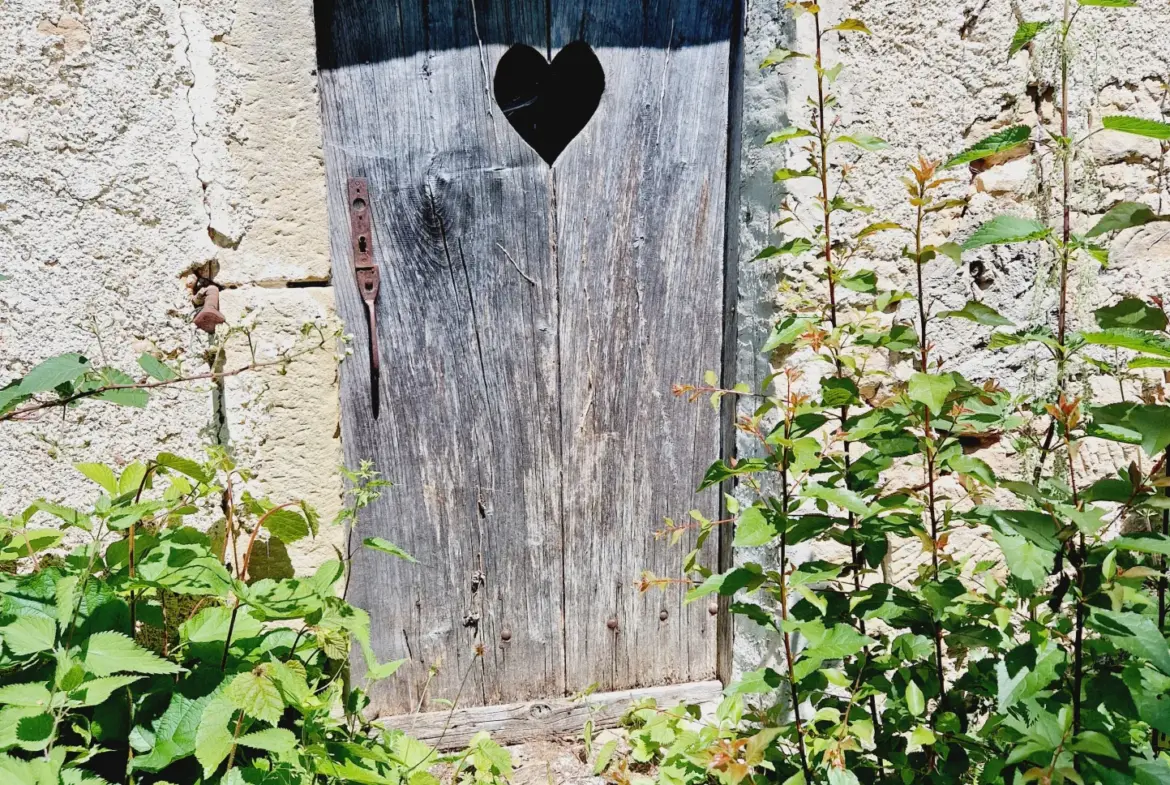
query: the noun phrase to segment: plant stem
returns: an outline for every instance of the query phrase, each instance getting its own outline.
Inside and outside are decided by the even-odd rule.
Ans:
[[[812,783],[805,745],[804,732],[800,715],[800,698],[794,670],[794,659],[790,634],[785,625],[788,619],[787,568],[787,518],[789,510],[790,500],[788,485],[788,455],[786,447],[781,462],[781,488],[784,525],[780,538],[780,572],[781,614],[783,630],[782,637],[791,697],[792,709],[802,772],[806,783]],[[785,413],[785,440],[791,440],[792,409],[793,401],[791,389],[791,377],[788,377],[788,407]]]
[[[932,580],[936,583],[940,582],[939,537],[935,483],[937,453],[931,423],[931,413],[929,407],[924,407],[924,431],[927,478],[928,508],[931,542]],[[920,338],[920,369],[923,374],[929,374],[928,316],[926,307],[922,257],[922,238],[924,218],[924,201],[927,195],[925,182],[920,180],[915,230],[915,256]],[[946,699],[946,685],[943,652],[942,629],[937,620],[933,620],[936,663],[936,673],[939,683],[939,706]]]
[[[1159,630],[1165,630],[1167,611],[1166,599],[1169,580],[1167,571],[1168,561],[1164,554],[1160,560],[1160,569],[1161,575],[1159,580],[1158,595],[1158,616]],[[1170,509],[1164,509],[1162,515],[1162,535],[1170,538]],[[1164,454],[1164,475],[1170,479],[1170,447]],[[1170,498],[1170,484],[1164,488],[1164,495]]]

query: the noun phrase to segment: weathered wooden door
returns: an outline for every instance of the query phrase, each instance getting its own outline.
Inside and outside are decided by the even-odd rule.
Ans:
[[[334,273],[339,309],[355,339],[353,357],[342,363],[343,435],[347,461],[371,460],[395,484],[362,517],[360,535],[389,539],[418,558],[415,564],[366,550],[357,557],[351,598],[371,612],[374,647],[382,659],[409,658],[409,664],[373,691],[374,708],[382,715],[408,712],[442,698],[469,707],[560,696],[590,688],[613,690],[714,678],[717,623],[706,602],[684,607],[681,591],[638,593],[641,572],[677,576],[684,551],[653,538],[665,516],[684,517],[691,507],[715,513],[717,496],[693,494],[704,469],[720,450],[719,421],[708,408],[679,402],[670,388],[722,365],[729,49],[734,3],[722,0],[317,0],[318,37]],[[353,276],[347,180],[368,178],[375,258],[382,275],[377,317],[381,373],[371,380],[364,310]],[[551,166],[521,137],[522,130],[547,154],[584,125]],[[605,90],[590,117],[592,75],[599,63]],[[535,48],[515,51],[499,75],[496,67],[513,44]],[[546,63],[573,42],[577,55]]]

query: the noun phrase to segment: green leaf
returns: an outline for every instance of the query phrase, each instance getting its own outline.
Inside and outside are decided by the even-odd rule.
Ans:
[[[0,551],[0,562],[10,562],[29,556],[30,552],[34,554],[55,546],[63,539],[63,532],[57,529],[21,529],[13,532],[12,538]]]
[[[795,170],[788,168],[781,168],[773,172],[773,182],[783,182],[794,179],[810,177],[816,177],[814,169]]]
[[[280,754],[290,752],[297,746],[298,740],[295,734],[284,728],[269,728],[243,735],[238,738],[237,743],[242,746]]]
[[[777,47],[770,52],[758,66],[762,69],[778,65],[790,59],[799,58],[807,58],[808,55],[795,51]]]
[[[907,228],[898,223],[890,221],[880,221],[868,225],[861,230],[855,237],[859,240],[879,232],[894,230],[905,230]]]
[[[829,28],[826,32],[831,31],[855,31],[867,34],[871,34],[870,30],[862,20],[855,18],[846,18],[837,24]]]
[[[96,706],[105,702],[115,691],[127,686],[142,678],[142,676],[134,675],[124,675],[93,678],[70,691],[68,696],[70,700],[75,701],[81,706]]]
[[[989,486],[996,486],[996,476],[990,466],[984,461],[976,457],[964,454],[958,454],[947,459],[945,463],[952,471],[975,478]]]
[[[404,550],[398,546],[382,538],[373,537],[363,539],[363,545],[367,548],[392,555],[396,557],[412,563],[417,563],[417,560]]]
[[[956,383],[952,375],[948,374],[936,375],[917,372],[910,377],[907,393],[910,399],[927,407],[933,414],[938,415],[942,413],[948,397],[955,388]]]
[[[962,245],[964,250],[970,250],[984,246],[1042,240],[1049,236],[1051,229],[1037,221],[1009,215],[1002,215],[994,218],[980,226]]]
[[[1013,578],[1021,583],[1023,592],[1034,591],[1042,587],[1054,564],[1055,555],[1022,536],[993,528],[992,534],[1002,553],[1009,572]]]
[[[1082,334],[1083,340],[1089,344],[1110,346],[1142,352],[1165,358],[1170,358],[1170,340],[1165,337],[1140,330],[1124,329],[1115,329],[1106,331]]]
[[[57,626],[54,620],[49,617],[24,615],[0,629],[0,635],[9,651],[19,657],[23,657],[52,649],[56,640]]]
[[[1106,129],[1159,140],[1170,140],[1170,124],[1164,122],[1120,115],[1102,117],[1102,125]]]
[[[265,528],[275,537],[285,544],[291,544],[309,535],[309,527],[308,523],[300,512],[289,508],[283,508],[273,510],[265,514],[263,519]]]
[[[689,603],[702,597],[717,593],[723,596],[732,596],[742,590],[749,592],[753,591],[763,584],[765,579],[762,569],[759,565],[749,563],[732,569],[725,573],[710,575],[702,584],[688,591],[685,597],[685,602]]]
[[[103,631],[91,635],[81,646],[81,658],[86,670],[97,676],[108,676],[118,672],[126,672],[146,674],[171,674],[179,672],[181,668],[175,663],[165,660],[152,652],[141,647],[125,634],[112,631]]]
[[[1170,215],[1160,215],[1144,204],[1131,202],[1122,202],[1107,211],[1086,235],[1090,239],[1104,234],[1142,226],[1156,221],[1170,221]]]
[[[1124,7],[1137,7],[1137,0],[1077,0],[1080,6],[1113,7],[1117,8]]]
[[[775,144],[802,138],[815,136],[812,132],[806,129],[797,127],[788,127],[772,134],[766,139],[765,144]]]
[[[1050,26],[1051,22],[1046,21],[1034,22],[1025,22],[1020,23],[1014,35],[1009,48],[1009,58],[1013,56],[1026,46],[1042,31]]]
[[[53,357],[44,361],[35,367],[20,380],[20,394],[28,395],[50,391],[62,384],[75,381],[90,369],[90,360],[79,354],[71,353]]]
[[[763,250],[750,261],[754,262],[768,259],[783,255],[799,255],[813,248],[813,243],[808,239],[801,237],[796,237],[780,246],[769,246]]]
[[[51,695],[47,687],[40,683],[24,683],[20,684],[12,684],[0,687],[0,705],[8,705],[29,708],[35,708],[48,709],[51,699]]]
[[[1115,646],[1136,656],[1144,658],[1165,675],[1170,675],[1170,647],[1153,620],[1144,616],[1130,612],[1114,612],[1098,608],[1093,608],[1089,617],[1089,626],[1100,634],[1108,638]]]
[[[1170,537],[1159,533],[1149,532],[1142,532],[1137,534],[1119,536],[1109,541],[1109,545],[1118,550],[1131,551],[1150,554],[1159,554],[1165,556],[1170,556]]]
[[[153,355],[144,352],[137,360],[139,366],[151,377],[159,381],[170,381],[178,378],[178,374]]]
[[[982,159],[1011,150],[1027,142],[1030,137],[1030,127],[1023,125],[1018,125],[997,132],[981,140],[949,160],[945,163],[944,168],[951,168]]]
[[[149,392],[144,389],[126,388],[128,389],[112,389],[103,391],[92,396],[92,400],[111,402],[119,405],[137,408],[144,408],[149,400]],[[136,384],[136,380],[124,372],[115,368],[106,367],[98,370],[99,379],[96,383],[101,386],[123,386],[127,387]]]
[[[147,754],[135,757],[131,763],[132,769],[155,772],[160,771],[179,759],[189,756],[196,752],[199,726],[206,706],[212,701],[212,694],[192,697],[179,690],[170,691],[170,699],[166,709],[150,726],[149,736],[151,740]]]
[[[278,723],[284,710],[284,704],[279,691],[274,682],[265,675],[254,671],[250,671],[237,675],[227,686],[224,695],[235,707],[241,710],[248,716],[274,725]]]
[[[734,547],[759,547],[772,541],[779,533],[760,507],[752,506],[742,510],[737,518],[735,526]]]
[[[16,737],[22,749],[33,751],[44,749],[52,737],[54,726],[53,716],[48,713],[42,713],[23,717],[17,721]]]
[[[1128,297],[1113,305],[1098,309],[1094,313],[1098,326],[1105,330],[1116,328],[1164,331],[1167,327],[1167,316],[1163,310],[1134,297]]]
[[[868,515],[869,507],[865,502],[856,492],[844,488],[840,488],[811,484],[800,490],[800,496],[805,498],[820,499],[860,516]]]
[[[977,301],[968,301],[961,310],[946,311],[939,314],[939,318],[963,318],[987,326],[1015,326],[1012,321],[1004,317],[993,308]]]
[[[96,483],[112,496],[118,495],[119,487],[117,478],[112,469],[104,464],[96,463],[76,463],[73,467],[87,478]]]
[[[262,632],[263,624],[248,612],[236,612],[234,622],[232,609],[224,606],[213,606],[201,609],[197,614],[180,625],[179,632],[182,640],[192,643],[221,643],[227,639],[229,627],[234,641],[244,640],[258,636]]]
[[[774,327],[770,336],[762,348],[761,352],[770,352],[782,346],[791,345],[809,330],[813,323],[810,319],[798,317],[788,317]]]
[[[228,728],[236,709],[229,700],[221,696],[212,700],[205,706],[201,715],[196,736],[195,757],[202,767],[206,778],[210,776],[230,753],[233,737]]]
[[[176,471],[201,483],[208,484],[214,480],[214,475],[210,473],[201,465],[195,461],[166,452],[157,454],[154,462],[161,466]]]
[[[925,698],[921,689],[914,680],[910,680],[905,691],[905,698],[908,710],[915,716],[921,716],[925,710]]]
[[[765,460],[756,458],[737,459],[733,466],[722,460],[714,462],[708,469],[698,489],[701,491],[735,476],[762,472],[768,470],[768,464]]]
[[[850,135],[842,135],[835,138],[830,142],[833,144],[850,144],[867,151],[876,151],[885,149],[889,146],[885,141],[875,136],[862,132],[856,132]]]
[[[1084,731],[1076,736],[1069,747],[1070,751],[1079,752],[1115,759],[1120,758],[1113,744],[1108,737],[1098,731]]]
[[[875,272],[871,270],[863,270],[849,276],[839,279],[838,283],[845,288],[854,291],[871,294],[877,292],[877,277]]]
[[[841,377],[826,377],[821,380],[823,406],[836,408],[851,405],[859,401],[859,391],[856,384],[850,379]]]

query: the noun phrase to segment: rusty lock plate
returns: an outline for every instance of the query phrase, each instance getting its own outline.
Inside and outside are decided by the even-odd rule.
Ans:
[[[368,329],[371,395],[374,419],[378,418],[380,405],[379,394],[380,357],[376,316],[376,306],[380,285],[380,273],[374,258],[370,198],[367,180],[363,178],[350,178],[348,182],[349,209],[351,224],[351,238],[354,272],[359,292],[366,307]]]

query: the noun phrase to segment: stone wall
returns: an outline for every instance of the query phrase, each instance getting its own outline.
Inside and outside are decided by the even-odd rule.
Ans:
[[[303,323],[332,323],[311,0],[84,0],[7,0],[0,18],[0,273],[12,277],[0,283],[0,383],[53,354],[74,350],[127,369],[142,351],[152,351],[191,372],[206,371],[211,341],[191,325],[190,274],[199,271],[227,287],[222,304],[230,325],[249,325],[254,342],[229,344],[224,368],[270,357],[296,343]],[[1019,14],[1030,20],[1057,16],[1060,0],[823,0],[827,17],[857,16],[869,23],[873,36],[827,37],[830,54],[848,65],[838,85],[841,123],[886,137],[891,148],[864,158],[853,175],[854,187],[885,218],[906,218],[898,176],[915,155],[947,156],[1002,126],[1053,117],[1055,50],[1045,43],[1006,57]],[[256,488],[279,499],[306,497],[330,516],[340,497],[336,361],[331,348],[298,361],[284,375],[275,370],[157,393],[145,412],[97,404],[3,426],[0,466],[0,514],[40,496],[78,504],[93,494],[71,463],[105,458],[125,464],[163,450],[195,456],[208,444],[225,444],[256,471]],[[748,0],[743,65],[742,156],[734,250],[740,261],[738,379],[757,382],[768,370],[755,353],[776,311],[775,284],[811,271],[745,264],[761,247],[775,240],[776,205],[781,194],[770,173],[785,164],[784,150],[761,145],[767,133],[804,114],[808,79],[798,65],[769,74],[756,66],[772,47],[809,48],[808,19],[794,23],[781,0]],[[1084,8],[1076,31],[1072,112],[1077,136],[1097,127],[1102,114],[1125,113],[1154,118],[1170,108],[1162,84],[1170,78],[1170,5],[1145,0],[1139,9]],[[1052,260],[1036,248],[982,250],[959,268],[944,260],[926,269],[940,308],[956,308],[976,296],[1020,322],[1041,318],[1053,309]],[[1170,210],[1169,178],[1157,175],[1164,154],[1155,142],[1102,132],[1078,164],[1074,230],[1122,199]],[[960,239],[1000,211],[1051,217],[1052,161],[1032,153],[975,173],[958,171],[970,208],[936,226],[938,235]],[[1110,269],[1077,268],[1074,303],[1081,324],[1093,308],[1121,294],[1170,295],[1170,232],[1156,228],[1126,232],[1112,244]],[[950,325],[938,329],[936,354],[973,379],[995,376],[1009,385],[1037,384],[1035,363],[1021,353],[974,354],[985,328]],[[899,260],[897,239],[878,244],[873,262],[886,282],[905,287],[910,269]],[[1087,451],[1088,468],[1101,471],[1128,460],[1119,447]],[[742,661],[753,662],[770,644],[742,635]],[[895,573],[915,563],[917,545],[900,545]],[[1118,391],[1103,388],[1086,391],[1104,401]]]
[[[46,356],[78,351],[101,363],[135,371],[138,354],[150,351],[189,374],[206,372],[226,329],[215,340],[192,327],[191,281],[197,272],[227,287],[221,304],[230,326],[249,326],[252,346],[241,334],[229,339],[219,366],[230,369],[296,346],[302,323],[334,324],[325,223],[324,176],[317,100],[312,0],[146,0],[9,0],[0,14],[0,273],[11,278],[0,283],[0,381],[21,374]],[[77,461],[108,460],[122,465],[162,450],[199,457],[205,445],[226,444],[255,474],[254,489],[278,499],[307,498],[329,517],[338,508],[340,493],[335,349],[331,342],[324,350],[299,358],[282,375],[276,369],[157,392],[144,412],[97,403],[4,425],[0,466],[0,513],[9,513],[41,495],[72,504],[91,500],[96,489],[70,468]]]

